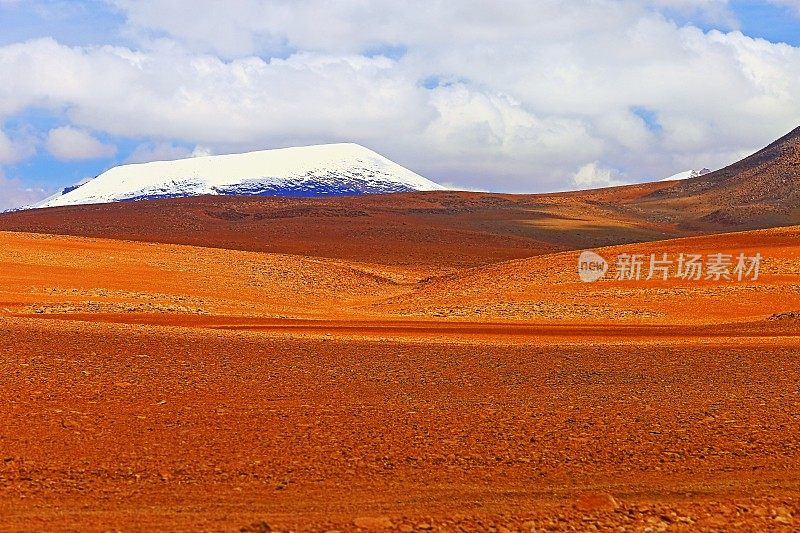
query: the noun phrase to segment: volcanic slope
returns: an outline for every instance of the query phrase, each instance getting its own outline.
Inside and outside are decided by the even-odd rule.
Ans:
[[[655,213],[668,214],[670,218],[682,225],[696,228],[721,227],[748,229],[780,225],[797,224],[800,214],[800,127],[755,154],[723,169],[694,178],[677,182],[673,186],[655,191],[639,199],[636,203],[643,210]]]

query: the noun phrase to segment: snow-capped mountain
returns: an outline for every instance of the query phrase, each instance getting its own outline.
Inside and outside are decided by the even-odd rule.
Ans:
[[[77,186],[69,187],[31,207],[38,208],[84,204],[208,195],[310,196],[343,195],[440,190],[445,188],[397,164],[373,151],[356,144],[329,144],[322,145],[269,150],[230,155],[208,156],[177,160],[125,165],[112,168],[95,178]]]
[[[690,170],[678,173],[669,177],[659,180],[663,182],[683,180],[697,177],[702,176],[711,172],[712,171],[704,167],[702,170]]]

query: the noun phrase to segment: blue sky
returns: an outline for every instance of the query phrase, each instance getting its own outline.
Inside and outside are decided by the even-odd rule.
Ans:
[[[761,1],[746,0],[748,1],[736,1],[732,3],[731,8],[739,23],[739,27],[743,33],[755,37],[759,37],[776,43],[781,42],[800,47],[800,19],[797,15],[797,11],[792,9],[788,5],[780,6]]]
[[[0,0],[0,79],[9,80],[0,87],[0,208],[15,207],[95,175],[117,164],[324,142],[352,141],[364,144],[432,179],[457,187],[514,192],[539,192],[658,179],[691,167],[720,167],[772,140],[800,123],[800,25],[800,0],[701,0],[545,0],[535,3],[512,0],[493,4],[453,2],[401,6],[396,2],[243,0],[234,4],[209,0],[85,0]]]

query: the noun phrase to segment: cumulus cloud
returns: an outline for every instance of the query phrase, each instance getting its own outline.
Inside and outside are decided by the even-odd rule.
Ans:
[[[28,185],[19,180],[6,177],[1,167],[0,169],[0,203],[0,211],[26,206],[37,202],[51,195],[53,191],[46,187]]]
[[[112,157],[116,154],[116,147],[102,142],[86,131],[69,126],[64,126],[50,130],[46,142],[46,148],[52,155],[61,160],[67,161],[93,159]]]
[[[214,155],[214,151],[207,147],[198,145],[193,148],[189,148],[166,142],[161,142],[155,143],[149,142],[138,145],[128,157],[124,161],[125,164],[136,163],[143,163],[157,161],[167,161],[195,157]]]
[[[616,186],[626,184],[625,180],[621,179],[617,170],[603,166],[596,161],[583,166],[577,171],[573,177],[575,186],[579,189],[590,189]]]
[[[125,18],[126,46],[69,46],[52,39],[37,39],[0,48],[0,119],[34,108],[63,114],[73,125],[54,136],[69,138],[51,151],[65,159],[106,156],[114,150],[86,132],[147,140],[128,157],[129,162],[190,156],[197,146],[214,153],[324,142],[352,141],[362,143],[429,177],[464,187],[518,192],[561,189],[593,183],[660,178],[688,168],[717,167],[730,162],[733,155],[755,150],[800,123],[800,94],[793,88],[800,76],[800,49],[748,37],[736,31],[708,31],[672,20],[670,13],[698,13],[721,20],[730,15],[724,0],[574,0],[510,1],[490,5],[480,1],[424,2],[285,0],[241,0],[223,3],[212,0],[112,0]]]
[[[209,52],[229,58],[267,53],[284,53],[296,50],[323,51],[337,53],[357,53],[380,43],[401,44],[409,47],[444,48],[472,43],[499,43],[521,37],[525,41],[537,36],[545,42],[561,36],[566,32],[594,33],[603,26],[618,26],[620,22],[655,12],[670,11],[687,14],[699,13],[711,20],[733,20],[726,0],[603,0],[598,2],[583,0],[509,0],[491,5],[479,0],[432,2],[417,0],[398,2],[390,0],[340,0],[334,3],[323,0],[240,0],[224,3],[213,0],[108,0],[126,15],[126,30],[144,44],[164,35],[196,51]]]
[[[729,0],[645,0],[652,6],[657,9],[682,14],[685,16],[698,15],[707,22],[711,22],[720,24],[726,27],[733,28],[738,25],[738,21],[730,9],[730,4]]]
[[[166,142],[160,142],[156,143],[150,142],[146,142],[138,145],[124,161],[125,164],[138,163],[143,163],[157,161],[168,161],[186,158],[190,156],[192,152],[187,148]]]
[[[36,151],[35,146],[36,142],[32,135],[25,133],[12,139],[7,133],[0,129],[0,164],[4,164],[15,163],[23,160],[33,155]]]

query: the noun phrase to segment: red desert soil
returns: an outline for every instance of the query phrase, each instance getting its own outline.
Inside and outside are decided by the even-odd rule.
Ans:
[[[350,197],[314,198],[235,197],[216,196],[65,207],[0,214],[0,230],[109,238],[321,257],[399,265],[405,268],[434,268],[438,274],[444,268],[458,268],[489,264],[499,261],[591,246],[660,239],[690,234],[668,225],[648,222],[637,215],[618,214],[615,209],[583,202],[568,195],[534,196],[452,192],[436,192]]]
[[[479,531],[600,530],[645,531],[797,530],[800,520],[800,228],[792,227],[596,249],[609,260],[619,253],[761,252],[764,258],[760,280],[737,282],[600,282],[590,285],[577,282],[577,252],[523,253],[530,241],[504,240],[480,247],[480,238],[447,248],[448,230],[430,238],[427,261],[406,265],[404,249],[383,248],[365,255],[334,240],[320,243],[317,256],[21,233],[0,233],[0,482],[0,530],[336,531]]]

